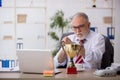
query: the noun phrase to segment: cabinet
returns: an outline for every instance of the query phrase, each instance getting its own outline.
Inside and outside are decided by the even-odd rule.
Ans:
[[[46,32],[47,34],[46,29],[47,31],[46,24],[47,26],[46,21],[47,21],[46,18],[47,13],[46,0],[1,0],[2,6],[0,8],[0,60],[15,60],[17,59],[16,54],[16,49],[42,49],[46,48]]]

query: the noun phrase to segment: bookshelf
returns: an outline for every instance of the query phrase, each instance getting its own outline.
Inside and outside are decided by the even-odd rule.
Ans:
[[[46,0],[11,0],[2,0],[2,6],[0,8],[0,27],[0,61],[1,65],[0,66],[2,65],[2,60],[6,61],[10,61],[9,62],[14,60],[15,63],[17,63],[16,60],[17,60],[16,51],[18,49],[42,49],[46,48],[46,35],[47,25],[46,18],[47,14]]]

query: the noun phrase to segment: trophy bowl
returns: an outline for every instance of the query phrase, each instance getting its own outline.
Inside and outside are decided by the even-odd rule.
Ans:
[[[76,74],[77,73],[76,68],[74,64],[73,59],[79,52],[81,49],[81,45],[79,44],[74,43],[70,44],[64,44],[63,42],[62,46],[63,50],[67,55],[70,59],[70,60],[67,67],[67,73],[70,74]]]

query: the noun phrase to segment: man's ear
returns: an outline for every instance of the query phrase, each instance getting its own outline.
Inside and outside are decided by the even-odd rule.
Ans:
[[[90,29],[91,24],[92,23],[88,22],[88,26]]]

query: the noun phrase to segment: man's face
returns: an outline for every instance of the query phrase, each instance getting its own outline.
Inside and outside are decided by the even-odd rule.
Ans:
[[[83,40],[81,39],[85,39],[85,38],[89,32],[90,30],[90,23],[85,20],[87,19],[83,19],[85,18],[78,16],[80,17],[77,16],[73,18],[72,23],[72,28],[74,32],[78,38],[78,39]]]

